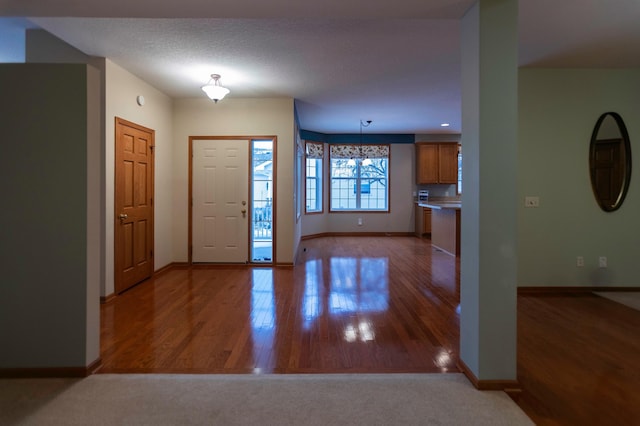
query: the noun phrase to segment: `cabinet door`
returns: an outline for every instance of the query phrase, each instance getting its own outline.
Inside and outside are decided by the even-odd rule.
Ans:
[[[418,143],[416,146],[416,183],[421,184],[438,183],[438,145],[429,143],[422,144]]]
[[[457,182],[457,174],[458,144],[454,143],[449,143],[445,144],[439,144],[439,183],[456,184]]]
[[[422,237],[423,232],[423,208],[420,206],[416,204],[415,207],[415,235],[418,237]]]
[[[423,226],[422,233],[425,234],[431,234],[431,224],[432,210],[429,208],[423,208]]]

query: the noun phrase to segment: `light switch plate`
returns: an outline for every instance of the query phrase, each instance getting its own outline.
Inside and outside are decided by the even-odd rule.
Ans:
[[[525,199],[525,207],[528,208],[535,208],[539,207],[539,197],[537,196],[526,196]]]

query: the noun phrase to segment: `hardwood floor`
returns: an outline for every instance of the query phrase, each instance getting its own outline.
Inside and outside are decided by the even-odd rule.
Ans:
[[[256,373],[439,372],[458,371],[456,365],[459,347],[459,265],[454,257],[432,249],[429,241],[410,237],[338,237],[307,240],[300,243],[306,248],[299,266],[292,268],[248,267],[195,267],[191,269],[173,269],[128,291],[102,307],[101,355],[103,362],[101,372],[158,373]]]
[[[522,295],[518,296],[518,379],[523,391],[516,401],[537,425],[640,425],[640,312],[591,293],[551,294]]]
[[[459,265],[456,258],[433,249],[428,240],[409,237],[335,237],[302,241],[305,251],[296,268],[244,267],[212,267],[174,268],[130,290],[102,306],[101,351],[103,366],[99,373],[338,373],[455,372],[459,353]],[[537,425],[640,425],[640,312],[592,294],[538,295],[518,295],[518,380],[523,390],[515,400]]]

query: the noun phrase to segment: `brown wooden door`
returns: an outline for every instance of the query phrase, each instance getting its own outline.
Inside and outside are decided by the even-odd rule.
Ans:
[[[153,159],[154,131],[116,117],[115,191],[115,292],[119,293],[150,277],[154,270],[153,253],[153,194],[154,188],[153,173],[154,163]]]

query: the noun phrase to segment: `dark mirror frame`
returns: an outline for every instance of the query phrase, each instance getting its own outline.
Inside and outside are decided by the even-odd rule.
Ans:
[[[625,125],[621,116],[614,112],[606,112],[599,117],[592,133],[590,144],[589,156],[590,176],[592,189],[598,205],[605,211],[610,212],[617,210],[622,204],[626,196],[630,182],[632,165],[630,139]],[[622,176],[622,180],[619,191],[613,204],[607,203],[603,200],[601,194],[598,193],[596,182],[596,150],[599,130],[604,120],[609,116],[613,118],[617,125],[622,143],[621,147],[624,151],[624,160],[622,165],[624,169],[621,172]]]

